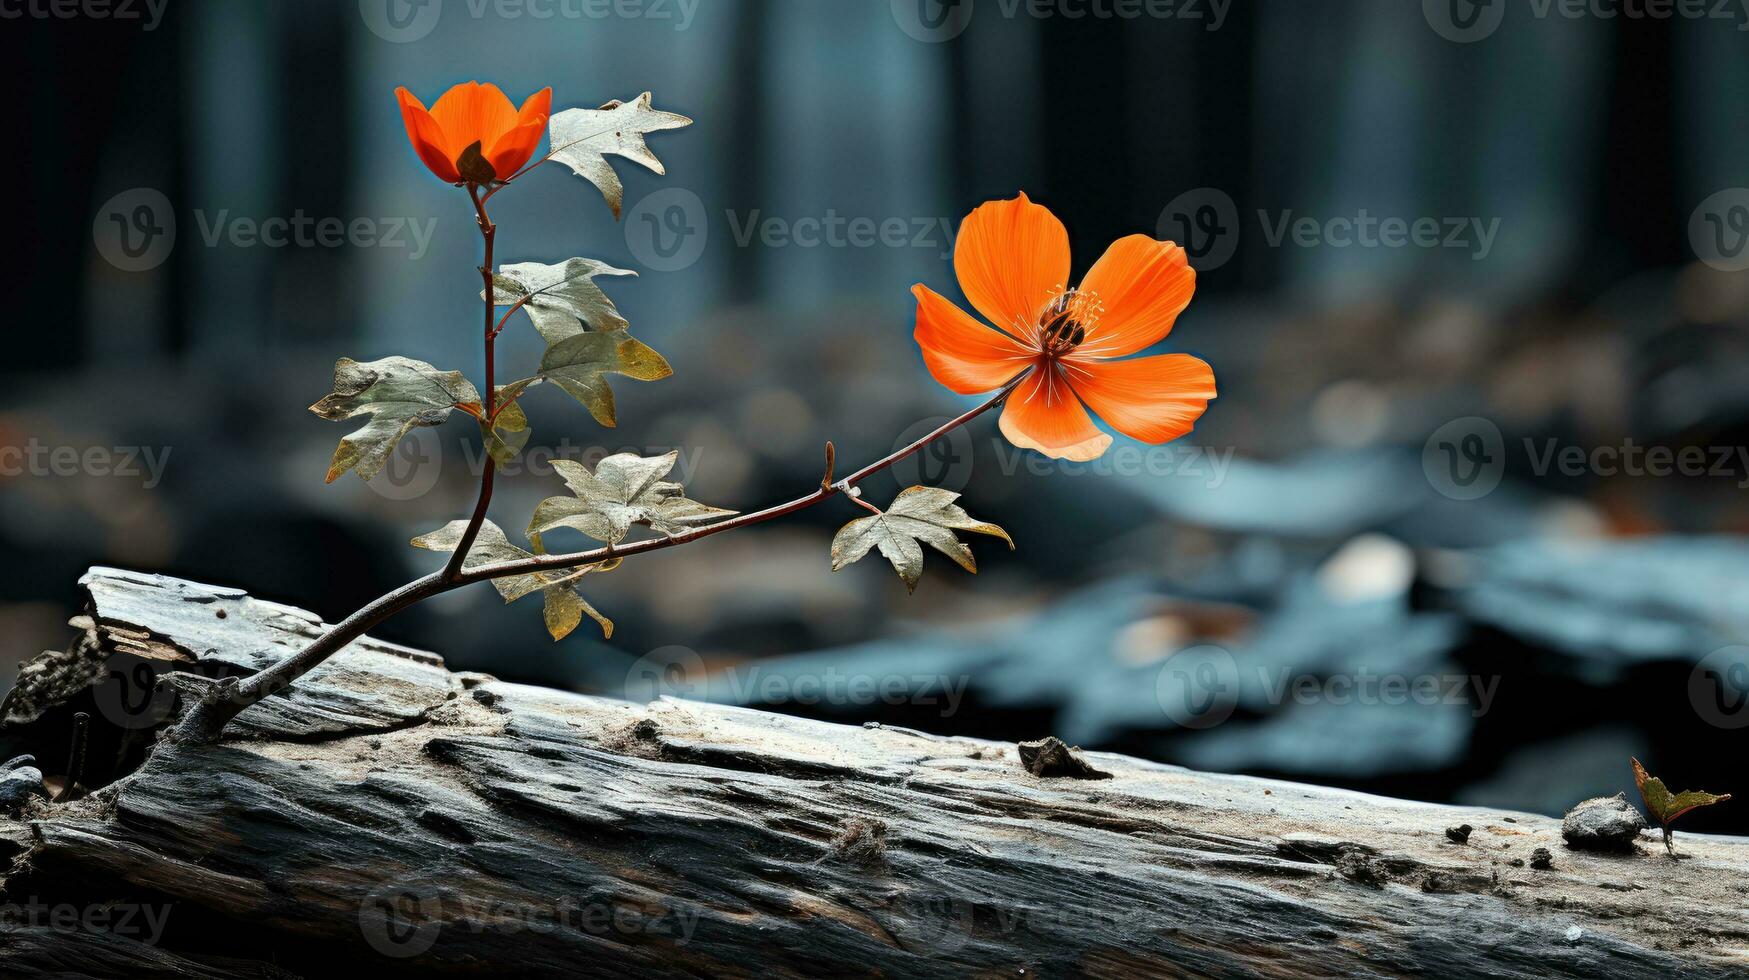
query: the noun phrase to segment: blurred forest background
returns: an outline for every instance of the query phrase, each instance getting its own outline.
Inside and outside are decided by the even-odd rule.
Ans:
[[[830,574],[830,534],[859,512],[843,503],[627,565],[587,591],[620,629],[550,643],[537,612],[477,587],[403,614],[379,634],[444,652],[453,667],[616,696],[705,696],[812,715],[1012,739],[1047,735],[1196,767],[1298,778],[1414,797],[1559,812],[1580,797],[1629,789],[1630,754],[1678,786],[1749,794],[1740,762],[1749,737],[1749,293],[1749,15],[1643,17],[1603,1],[1576,15],[1517,0],[1272,0],[1243,4],[1114,0],[324,0],[37,6],[0,25],[16,116],[5,270],[10,317],[0,423],[0,668],[67,642],[79,577],[92,563],[168,572],[340,616],[441,561],[405,543],[471,509],[479,457],[473,425],[422,431],[378,481],[321,482],[342,427],[310,415],[338,357],[412,356],[478,376],[477,238],[464,195],[433,180],[410,151],[391,91],[403,83],[427,101],[468,77],[497,82],[516,100],[550,83],[557,108],[653,93],[697,125],[652,139],[668,177],[626,166],[625,222],[564,167],[544,167],[494,202],[503,262],[593,256],[641,274],[603,283],[639,336],[669,357],[678,375],[659,385],[617,381],[621,426],[603,431],[557,390],[531,394],[532,462],[500,483],[493,517],[514,534],[560,481],[533,457],[675,450],[696,499],[745,510],[801,494],[817,480],[827,438],[855,465],[969,405],[930,380],[910,337],[916,281],[954,295],[950,229],[977,203],[1024,189],[1068,223],[1079,276],[1109,241],[1138,230],[1187,242],[1201,271],[1197,298],[1166,345],[1214,364],[1222,394],[1189,440],[1158,450],[1120,439],[1103,465],[1057,466],[1009,447],[986,420],[898,474],[964,491],[971,512],[1011,530],[1017,552],[979,541],[976,579],[934,554],[915,597],[876,559]],[[342,219],[344,240],[256,241],[255,222]],[[1749,831],[1749,806],[1726,805],[1690,817],[1694,829]],[[532,329],[500,344],[501,378],[539,358]],[[888,224],[871,242],[849,220]]]

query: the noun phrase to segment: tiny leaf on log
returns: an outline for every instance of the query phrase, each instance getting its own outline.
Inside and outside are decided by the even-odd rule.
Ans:
[[[623,185],[606,158],[606,154],[618,155],[641,165],[657,174],[665,174],[664,165],[648,148],[644,138],[649,133],[680,128],[691,124],[692,120],[685,116],[653,109],[651,92],[645,92],[630,102],[613,101],[598,109],[568,109],[553,115],[549,123],[551,151],[548,158],[565,164],[600,189],[617,219],[622,213]]]
[[[621,542],[634,524],[642,524],[669,535],[689,526],[733,515],[734,511],[711,507],[686,498],[682,485],[664,480],[678,460],[678,451],[646,459],[630,453],[605,457],[592,472],[580,463],[556,459],[553,464],[575,496],[547,498],[538,505],[528,530],[529,538],[540,547],[541,535],[565,526],[610,545]]]
[[[863,558],[874,547],[891,562],[910,592],[914,592],[923,571],[923,553],[920,542],[935,548],[975,575],[976,563],[970,548],[958,539],[955,529],[997,536],[1014,548],[1013,539],[1001,527],[976,520],[954,502],[959,494],[935,488],[915,486],[901,492],[885,513],[852,521],[839,530],[832,544],[832,569],[836,571]]]
[[[333,422],[368,413],[372,417],[364,427],[344,437],[334,455],[325,480],[330,484],[348,470],[355,469],[364,480],[375,478],[398,443],[414,427],[435,426],[445,422],[453,409],[460,407],[478,416],[480,395],[459,371],[442,371],[425,362],[396,356],[365,363],[342,358],[335,366],[334,391],[312,406],[310,411]]]
[[[1672,793],[1659,778],[1651,776],[1636,758],[1631,760],[1636,785],[1651,816],[1667,829],[1676,819],[1693,809],[1730,800],[1730,794],[1717,795],[1699,791],[1686,791],[1679,793]]]

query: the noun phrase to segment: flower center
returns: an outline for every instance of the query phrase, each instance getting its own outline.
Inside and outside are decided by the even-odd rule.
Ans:
[[[1073,289],[1062,290],[1040,313],[1038,325],[1038,345],[1041,352],[1052,358],[1059,358],[1071,352],[1086,340],[1089,328],[1096,323],[1100,309],[1096,296]]]

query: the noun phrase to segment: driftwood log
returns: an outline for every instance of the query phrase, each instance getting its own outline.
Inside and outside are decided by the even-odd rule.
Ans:
[[[27,792],[0,831],[8,863],[0,896],[0,976],[293,977],[363,974],[1048,976],[1090,974],[1193,976],[1729,976],[1749,969],[1749,841],[1681,835],[1677,862],[1648,836],[1634,852],[1610,857],[1565,849],[1558,821],[1530,814],[1420,804],[1284,782],[1199,773],[1115,755],[820,723],[739,708],[666,700],[644,705],[531,688],[448,671],[434,654],[361,640],[285,693],[242,715],[219,746],[193,746],[155,738],[184,695],[288,654],[319,630],[315,616],[227,589],[98,568],[83,580],[88,603],[73,646],[28,663],[3,707],[8,758],[28,750],[60,802]],[[66,763],[76,714],[84,714],[83,763]]]

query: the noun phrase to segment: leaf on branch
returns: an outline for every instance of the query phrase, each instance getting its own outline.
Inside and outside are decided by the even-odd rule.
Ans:
[[[425,362],[397,356],[366,363],[342,358],[335,366],[334,391],[312,406],[310,411],[333,422],[368,413],[372,416],[367,425],[343,438],[333,458],[325,480],[330,483],[352,468],[366,481],[378,475],[397,443],[415,427],[440,425],[458,407],[478,416],[481,395],[460,372],[444,372]]]
[[[686,498],[682,485],[663,480],[677,462],[678,451],[646,459],[632,454],[619,454],[603,458],[593,473],[579,463],[559,459],[552,462],[575,497],[551,497],[538,504],[527,533],[539,548],[542,535],[561,527],[573,528],[594,539],[613,546],[624,539],[634,524],[642,524],[666,534],[674,534],[689,526],[733,515],[734,511],[707,506]]]
[[[524,300],[523,308],[548,344],[552,344],[589,329],[600,331],[624,330],[629,326],[612,301],[593,280],[597,276],[635,276],[636,272],[617,268],[593,259],[573,258],[559,264],[552,265],[535,262],[502,265],[493,280],[496,305],[508,306]]]
[[[621,329],[603,332],[581,332],[551,345],[543,356],[539,375],[505,385],[506,399],[520,396],[526,388],[547,381],[554,383],[582,403],[601,426],[616,426],[615,396],[606,379],[606,374],[619,374],[640,381],[656,381],[672,375],[672,368],[660,354]]]
[[[1014,543],[1009,534],[996,525],[979,522],[954,502],[960,494],[935,488],[915,486],[901,492],[885,513],[852,521],[839,530],[832,544],[832,568],[834,572],[865,557],[875,547],[890,561],[910,592],[914,592],[922,574],[924,555],[920,544],[927,544],[951,558],[964,569],[975,574],[977,570],[972,550],[955,535],[956,529],[1001,537],[1013,551]]]
[[[501,395],[500,401],[503,406],[495,419],[489,424],[483,417],[480,421],[485,448],[500,468],[507,467],[523,449],[531,435],[528,419],[522,408],[512,401],[504,401]]]
[[[1698,791],[1687,791],[1672,794],[1659,778],[1650,776],[1636,757],[1631,760],[1636,785],[1650,814],[1667,831],[1670,824],[1690,810],[1730,800],[1730,794],[1719,795]]]
[[[614,624],[589,604],[575,588],[575,583],[591,572],[610,571],[619,565],[619,559],[569,570],[544,571],[495,579],[491,582],[507,604],[537,591],[544,593],[546,627],[556,642],[570,634],[586,615],[599,624],[605,637],[611,638]],[[484,521],[463,565],[464,571],[490,564],[532,558],[535,554],[512,544],[502,530],[490,521]],[[458,546],[468,523],[459,519],[438,530],[413,539],[411,545],[421,549],[450,553]]]
[[[657,174],[665,174],[664,165],[648,148],[644,138],[649,133],[685,127],[693,122],[689,117],[653,109],[650,92],[645,92],[629,103],[615,100],[598,109],[568,109],[553,115],[549,123],[552,148],[547,158],[565,164],[601,189],[617,220],[622,213],[623,185],[606,158],[607,154],[618,155],[641,165]]]

